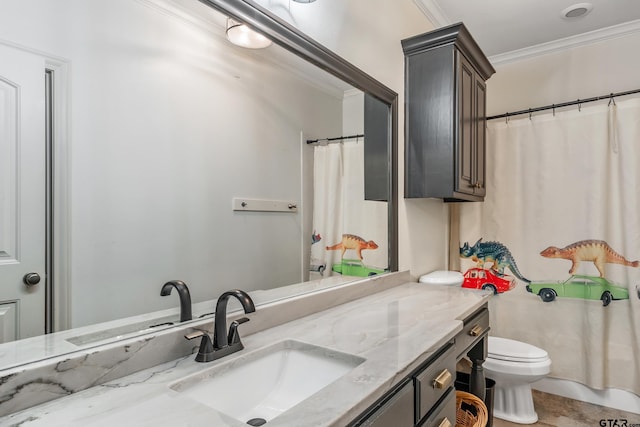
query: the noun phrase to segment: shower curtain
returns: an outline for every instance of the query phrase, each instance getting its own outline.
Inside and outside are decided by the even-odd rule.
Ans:
[[[354,275],[367,276],[373,272],[383,272],[387,265],[387,202],[364,201],[364,140],[360,140],[314,146],[314,178],[313,227],[310,274],[311,279],[335,275],[341,268],[343,258],[341,249],[326,249],[343,243],[343,235],[357,236],[366,247],[361,251],[362,259],[360,261],[354,248],[347,249],[344,255],[344,260],[354,260],[353,267],[348,273]],[[367,244],[375,241],[375,245]]]
[[[489,123],[487,146],[487,196],[484,203],[460,205],[460,243],[467,251],[461,253],[460,264],[462,273],[477,265],[472,254],[479,254],[485,269],[491,268],[493,258],[502,259],[505,274],[522,277],[514,289],[495,295],[490,301],[492,335],[528,342],[546,350],[552,360],[551,377],[573,380],[597,389],[613,387],[640,394],[640,270],[636,261],[640,259],[640,99],[631,99],[566,111]],[[605,291],[617,298],[610,301]]]

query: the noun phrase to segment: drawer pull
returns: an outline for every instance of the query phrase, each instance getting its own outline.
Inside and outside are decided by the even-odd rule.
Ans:
[[[448,387],[452,382],[453,377],[451,373],[446,369],[440,373],[434,380],[433,383],[433,387],[436,389],[444,389]]]
[[[469,334],[471,336],[476,337],[482,335],[482,334],[484,331],[483,327],[479,325],[475,325],[474,327],[470,329]]]
[[[441,423],[440,423],[438,427],[452,427],[452,425],[450,421],[445,417]]]

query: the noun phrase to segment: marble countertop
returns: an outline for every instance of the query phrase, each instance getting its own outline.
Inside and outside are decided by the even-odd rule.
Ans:
[[[268,422],[268,426],[343,426],[357,416],[417,367],[419,360],[427,357],[456,335],[462,328],[462,319],[484,304],[490,295],[484,292],[441,286],[408,283],[244,337],[245,350],[217,361],[203,364],[195,362],[193,354],[116,380],[0,418],[0,426],[102,426],[125,425],[148,426],[190,426],[207,425],[239,427],[246,425],[171,389],[171,385],[187,377],[220,364],[236,361],[266,346],[289,339],[324,347],[365,358],[364,362],[334,382],[286,412]],[[260,322],[259,308],[250,322]]]

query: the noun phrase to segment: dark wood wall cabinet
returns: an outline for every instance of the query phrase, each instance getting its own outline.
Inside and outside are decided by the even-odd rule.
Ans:
[[[483,201],[485,194],[486,96],[486,81],[495,71],[488,60],[463,24],[459,23],[401,41],[405,58],[405,198],[440,198],[447,202],[470,201]]]

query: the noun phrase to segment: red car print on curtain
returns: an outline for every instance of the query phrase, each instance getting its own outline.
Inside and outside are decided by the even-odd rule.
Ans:
[[[479,268],[470,268],[464,275],[464,281],[461,287],[475,289],[489,290],[496,294],[506,292],[516,287],[515,279],[511,276],[507,275],[498,275],[497,273],[490,270]]]

